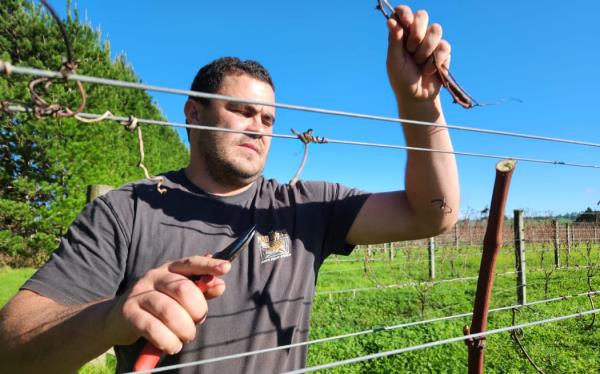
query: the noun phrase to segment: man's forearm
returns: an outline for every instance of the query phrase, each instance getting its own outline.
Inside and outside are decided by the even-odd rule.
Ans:
[[[84,305],[69,306],[61,305],[25,290],[15,297],[0,314],[0,372],[39,373],[63,373],[74,372],[86,362],[104,352],[113,345],[107,337],[105,318],[109,314],[110,300]],[[36,303],[31,303],[32,298],[36,298]]]
[[[425,225],[436,231],[448,229],[455,221],[458,215],[459,205],[459,196],[458,177],[455,156],[448,153],[413,151],[408,152],[405,186],[408,199],[414,211],[419,213]],[[405,124],[403,126],[406,140],[408,146],[449,151],[453,151],[448,129],[444,127],[434,127]],[[426,101],[415,103],[408,103],[398,102],[399,111],[402,118],[445,124],[445,120],[438,97],[433,101]]]

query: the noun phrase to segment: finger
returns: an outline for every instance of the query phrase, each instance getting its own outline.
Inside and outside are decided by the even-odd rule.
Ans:
[[[394,13],[392,18],[399,22],[399,27],[403,28],[407,28],[413,23],[414,19],[414,15],[410,7],[405,5],[401,5],[394,8]]]
[[[435,74],[438,70],[445,71],[449,69],[451,57],[451,47],[449,43],[445,40],[441,40],[434,52],[431,55],[424,66],[423,69],[424,74],[429,75]]]
[[[442,34],[442,29],[441,25],[434,23],[429,27],[425,36],[422,42],[414,54],[414,60],[416,64],[420,65],[425,63],[425,62],[431,55],[437,47],[441,40]]]
[[[178,343],[191,341],[194,337],[196,332],[196,328],[195,323],[185,309],[173,299],[167,295],[159,292],[154,292],[151,297],[143,298],[139,304],[140,308],[150,314],[161,323],[152,322],[149,326],[151,332],[168,335],[160,325],[161,324],[180,341]],[[172,339],[169,334],[169,345],[171,350],[178,345],[172,343]],[[204,300],[203,308],[206,310],[206,304]]]
[[[388,48],[394,47],[398,48],[403,49],[403,42],[402,42],[404,35],[404,29],[398,25],[398,21],[392,18],[389,18],[387,23],[389,31],[388,40]]]
[[[199,321],[206,315],[207,306],[205,298],[202,291],[188,278],[175,273],[164,277],[158,280],[155,285],[156,290],[168,296],[178,303],[187,313],[195,323]]]
[[[224,281],[220,278],[214,277],[210,282],[206,284],[206,288],[204,292],[204,296],[207,300],[215,298],[220,296],[224,293],[226,289],[226,285]]]
[[[179,352],[183,346],[182,342],[162,321],[143,309],[138,308],[132,321],[134,326],[142,336],[160,350],[168,354],[175,354]]]
[[[205,275],[193,280],[198,289],[203,293],[206,299],[211,299],[217,297],[221,295],[225,292],[225,283],[223,280],[212,275]]]
[[[425,36],[427,31],[427,27],[429,20],[428,13],[423,10],[418,10],[414,15],[414,21],[410,25],[409,30],[409,34],[407,38],[406,47],[409,52],[414,53],[423,40]]]
[[[444,67],[449,70],[450,60],[451,46],[446,40],[441,40],[434,52],[436,68]]]
[[[413,20],[413,16],[412,12],[410,8],[406,6],[400,6],[395,8],[394,12],[390,18],[389,18],[387,23],[390,34],[389,35],[389,41],[399,43],[402,48],[404,43],[403,39],[405,36],[406,31]]]
[[[205,256],[191,256],[172,263],[168,267],[171,272],[181,274],[188,277],[206,275],[222,275],[226,273],[230,270],[231,266],[230,261],[215,259]]]

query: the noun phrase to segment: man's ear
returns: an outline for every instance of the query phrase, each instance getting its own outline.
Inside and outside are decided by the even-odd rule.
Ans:
[[[196,122],[198,117],[198,103],[193,101],[192,99],[188,99],[185,104],[184,107],[184,112],[187,124],[191,124]]]

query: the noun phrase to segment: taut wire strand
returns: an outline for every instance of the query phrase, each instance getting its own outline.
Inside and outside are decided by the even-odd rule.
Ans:
[[[280,350],[343,339],[373,333],[384,331],[390,331],[402,328],[443,321],[471,316],[473,312],[468,312],[461,314],[399,324],[391,326],[379,327],[352,333],[302,342],[270,348],[247,352],[243,352],[237,354],[207,359],[181,364],[156,368],[151,372],[159,372],[178,369],[185,367],[195,366],[238,358],[267,353]],[[520,304],[501,307],[490,309],[489,312],[494,312],[526,307],[570,299],[576,297],[586,296],[591,294],[595,295],[600,294],[600,290],[597,291],[570,295],[569,295],[531,302],[524,305]],[[125,373],[132,374],[136,372]]]
[[[500,159],[510,158],[518,161],[585,168],[600,169],[600,165],[594,164],[575,163],[552,160],[539,159],[501,155],[446,150],[425,148],[356,141],[332,139],[328,138],[326,143],[337,144],[364,146],[412,151],[442,153],[473,157]],[[138,118],[138,122],[153,125],[205,130],[236,133],[259,136],[268,136],[276,138],[293,139],[297,139],[297,136],[280,134],[267,134],[262,132],[238,130],[199,125],[179,123],[164,121]],[[32,113],[33,109],[21,106],[11,105],[7,108],[11,111]],[[127,121],[128,117],[107,115],[105,119],[120,122]],[[89,118],[96,118],[101,115],[81,112],[78,117]]]
[[[456,125],[446,125],[430,122],[381,116],[303,106],[280,103],[266,102],[215,94],[151,85],[76,74],[69,74],[66,78],[62,73],[27,67],[15,66],[11,65],[7,62],[0,60],[0,70],[5,72],[7,68],[14,74],[26,74],[47,77],[63,77],[69,80],[78,80],[82,82],[115,86],[123,88],[129,88],[210,99],[217,99],[249,104],[269,106],[286,109],[338,116],[366,119],[387,122],[445,128],[457,130],[515,137],[536,140],[555,142],[600,148],[600,143],[520,133]]]
[[[469,339],[476,339],[500,333],[539,325],[549,323],[575,318],[587,315],[599,313],[600,309],[594,309],[586,311],[540,320],[530,322],[512,326],[508,326],[491,330],[484,332],[440,340],[418,345],[368,355],[311,367],[286,372],[286,374],[296,374],[317,371],[354,363],[370,360],[377,358],[389,356],[443,345],[463,341]]]

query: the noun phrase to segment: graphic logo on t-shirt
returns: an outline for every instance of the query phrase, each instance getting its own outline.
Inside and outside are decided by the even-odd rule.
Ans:
[[[291,256],[291,240],[286,231],[272,231],[267,235],[257,235],[260,251],[261,259],[261,263],[265,263]]]

